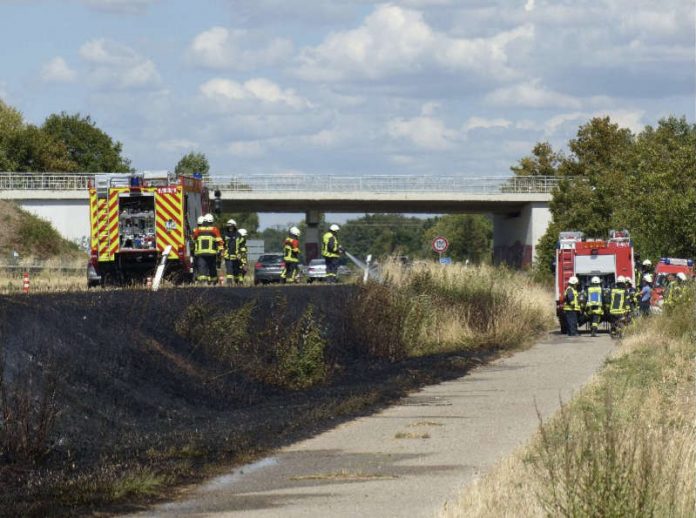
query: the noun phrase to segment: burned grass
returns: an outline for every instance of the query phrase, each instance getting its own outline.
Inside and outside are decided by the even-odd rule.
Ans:
[[[128,511],[169,494],[177,484],[196,481],[230,465],[248,461],[269,450],[328,429],[340,422],[382,408],[419,386],[457,377],[496,354],[490,350],[468,351],[414,358],[389,356],[363,348],[356,340],[358,321],[348,319],[358,289],[349,285],[286,289],[180,289],[157,292],[111,291],[0,298],[0,336],[2,347],[4,385],[16,402],[46,400],[52,421],[44,421],[47,432],[35,449],[41,455],[20,457],[10,453],[5,442],[0,463],[0,515],[76,515],[96,511]],[[0,428],[4,433],[18,422],[4,415]],[[31,415],[27,421],[40,426],[41,415]]]

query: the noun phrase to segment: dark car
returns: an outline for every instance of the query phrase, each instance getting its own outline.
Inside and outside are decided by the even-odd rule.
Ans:
[[[259,257],[254,267],[254,284],[256,285],[260,284],[277,283],[281,281],[281,274],[285,265],[282,254],[278,253],[272,253],[270,254],[264,254]]]

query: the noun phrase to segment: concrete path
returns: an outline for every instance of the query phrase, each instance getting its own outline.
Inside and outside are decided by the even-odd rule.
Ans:
[[[559,406],[559,396],[566,401],[599,368],[613,347],[608,335],[597,338],[568,338],[554,334],[532,348],[476,369],[463,378],[427,387],[380,413],[352,421],[320,435],[280,450],[275,455],[212,480],[194,489],[183,500],[161,505],[139,516],[352,517],[432,517],[468,483],[529,438],[538,427],[537,408],[544,417],[550,416]]]

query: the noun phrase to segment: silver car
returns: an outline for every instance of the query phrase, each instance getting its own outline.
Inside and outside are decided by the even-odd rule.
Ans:
[[[324,258],[318,258],[310,261],[309,265],[307,267],[306,272],[307,282],[311,283],[315,281],[322,281],[326,279],[326,264]],[[338,278],[351,276],[352,272],[346,265],[339,265],[337,273]]]

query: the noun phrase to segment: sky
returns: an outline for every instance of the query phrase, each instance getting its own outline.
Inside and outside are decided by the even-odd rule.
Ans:
[[[285,173],[342,174],[456,174],[476,176],[508,176],[510,167],[540,140],[561,148],[591,116],[604,115],[635,131],[673,113],[695,121],[696,50],[694,0],[409,0],[387,3],[357,0],[0,0],[0,97],[35,124],[54,112],[89,114],[102,129],[124,144],[124,153],[138,170],[173,169],[180,156],[193,150],[207,154],[213,175]]]

